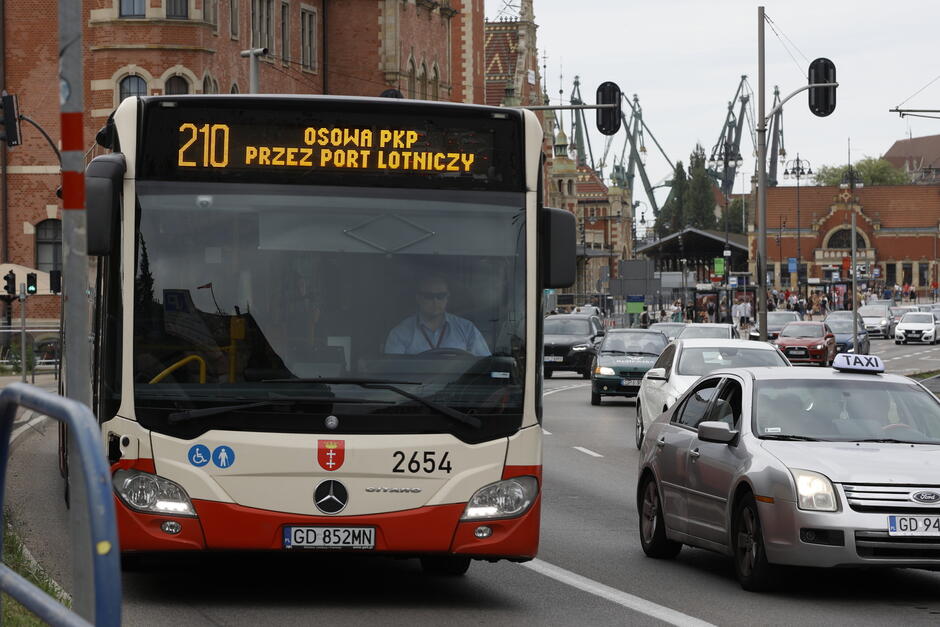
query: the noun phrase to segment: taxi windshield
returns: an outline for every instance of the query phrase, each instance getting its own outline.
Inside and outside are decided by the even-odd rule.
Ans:
[[[818,338],[824,335],[822,325],[816,324],[789,324],[781,331],[780,336],[786,338]]]
[[[756,384],[753,429],[756,437],[782,439],[788,436],[833,441],[878,441],[940,444],[940,403],[932,395],[913,383],[889,382],[874,378],[870,380],[827,378],[821,379],[784,379],[760,381]]]
[[[754,367],[763,366],[786,366],[787,364],[783,358],[776,350],[770,349],[741,348],[735,347],[689,347],[683,349],[677,370],[677,374],[688,376],[702,376],[720,368]]]

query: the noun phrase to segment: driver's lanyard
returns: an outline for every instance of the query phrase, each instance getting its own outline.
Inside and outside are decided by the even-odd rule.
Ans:
[[[438,338],[436,343],[432,342],[430,337],[425,330],[424,326],[418,320],[418,327],[428,344],[431,349],[435,349],[440,348],[441,343],[446,333],[447,329],[447,322],[445,321],[441,328]]]

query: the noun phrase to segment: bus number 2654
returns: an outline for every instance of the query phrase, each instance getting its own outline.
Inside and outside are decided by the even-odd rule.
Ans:
[[[405,451],[395,451],[393,454],[394,459],[397,460],[393,468],[392,472],[397,473],[411,473],[413,474],[423,472],[429,474],[439,470],[450,474],[453,469],[446,450],[442,455],[435,451],[413,451],[409,457]]]

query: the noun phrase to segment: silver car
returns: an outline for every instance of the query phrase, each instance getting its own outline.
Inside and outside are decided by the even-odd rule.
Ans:
[[[761,368],[719,370],[699,380],[674,406],[651,424],[641,450],[637,497],[641,545],[648,557],[673,558],[685,544],[712,550],[731,556],[740,584],[749,591],[770,588],[778,565],[827,567],[859,565],[940,568],[940,402],[921,385],[901,376],[885,374],[878,357],[839,354],[834,369]]]

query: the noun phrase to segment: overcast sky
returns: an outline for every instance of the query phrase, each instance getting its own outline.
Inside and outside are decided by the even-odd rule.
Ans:
[[[783,97],[805,83],[809,61],[822,56],[835,61],[839,84],[836,111],[823,119],[809,113],[805,91],[786,104],[783,124],[787,156],[808,159],[813,167],[845,163],[847,156],[847,139],[851,138],[852,160],[884,154],[896,139],[940,133],[940,120],[904,118],[890,111],[940,75],[936,30],[940,20],[940,2],[920,0],[890,3],[883,0],[769,0],[764,3],[735,0],[534,0],[539,54],[547,54],[547,88],[554,104],[563,86],[566,104],[575,74],[580,76],[584,101],[593,103],[596,86],[607,79],[618,83],[625,94],[638,94],[646,123],[672,160],[686,162],[696,142],[702,143],[708,154],[719,136],[728,106],[742,74],[747,74],[757,108],[757,6],[762,3],[780,37],[767,25],[765,30],[767,106],[769,112],[773,87],[778,84]],[[910,108],[940,108],[940,83],[940,79],[903,104]],[[670,170],[647,135],[648,171],[655,185],[667,176]],[[748,177],[754,170],[756,149],[748,135],[740,147]],[[486,0],[487,18],[494,19],[506,0]],[[604,149],[604,139],[594,131],[592,145],[596,159]],[[618,155],[625,140],[622,131],[612,143]],[[740,172],[734,192],[742,190]],[[642,190],[635,197],[645,200]]]

